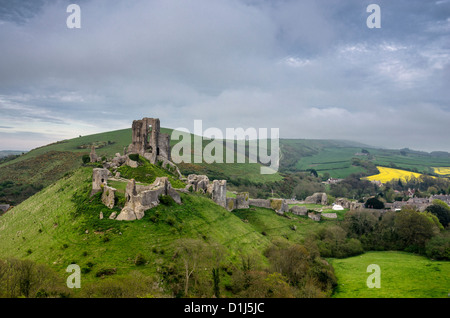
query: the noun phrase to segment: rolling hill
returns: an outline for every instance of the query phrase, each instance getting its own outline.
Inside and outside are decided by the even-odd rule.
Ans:
[[[232,213],[219,206],[202,194],[181,194],[182,204],[164,203],[147,211],[143,219],[130,222],[111,220],[107,217],[114,211],[121,211],[117,206],[110,210],[101,203],[100,196],[89,197],[92,181],[92,167],[83,167],[77,169],[26,200],[0,218],[0,259],[16,258],[34,261],[40,264],[45,264],[63,278],[67,265],[74,264],[80,265],[83,276],[83,285],[92,287],[83,289],[83,294],[108,282],[127,281],[137,275],[154,278],[164,276],[164,271],[173,271],[174,259],[182,240],[194,240],[208,249],[220,248],[223,254],[222,261],[228,269],[221,272],[224,289],[232,274],[231,267],[240,265],[244,256],[253,255],[252,260],[261,266],[267,266],[267,260],[262,253],[271,245],[274,239],[292,242],[301,242],[306,234],[323,225],[304,217],[292,215],[288,218],[277,215],[273,210],[254,207],[247,211]],[[173,286],[166,291],[166,281],[160,289],[151,291],[153,296],[161,297],[172,296]],[[292,230],[294,224],[299,228],[296,232]],[[99,216],[100,212],[105,216],[102,220]],[[144,260],[138,264],[137,259]],[[86,293],[80,296],[87,297]]]
[[[320,177],[344,178],[353,173],[357,173],[366,176],[378,174],[377,166],[384,166],[412,171],[418,173],[435,175],[439,171],[443,171],[450,166],[450,154],[443,152],[430,153],[414,151],[407,149],[398,150],[378,149],[362,144],[349,141],[327,140],[280,139],[280,167],[277,173],[264,175],[260,173],[260,163],[240,163],[182,163],[178,165],[183,174],[206,174],[211,179],[227,179],[230,185],[252,184],[257,186],[281,181],[286,174],[302,171],[315,170]],[[0,164],[0,202],[16,205],[41,189],[53,183],[70,171],[77,169],[82,164],[81,157],[89,153],[91,145],[95,145],[97,154],[101,157],[111,158],[116,153],[121,153],[131,142],[131,129],[124,129],[64,140],[34,149],[12,160]],[[161,128],[161,132],[171,134],[172,129]],[[207,140],[203,140],[203,148],[211,142]],[[171,146],[175,145],[179,141],[171,140]],[[438,166],[441,170],[433,168]],[[192,141],[195,135],[191,135]],[[226,151],[224,144],[224,156]],[[191,142],[192,148],[195,143]]]

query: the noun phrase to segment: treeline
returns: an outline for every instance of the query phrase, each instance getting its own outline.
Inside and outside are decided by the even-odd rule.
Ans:
[[[433,177],[425,175],[421,175],[420,177],[416,177],[412,176],[406,180],[395,179],[390,181],[385,184],[385,188],[400,191],[405,191],[409,189],[415,189],[416,191],[415,195],[419,197],[421,196],[424,197],[437,194],[450,194],[450,179],[446,178]]]
[[[9,180],[0,182],[0,202],[9,204],[14,205],[19,203],[43,189],[44,186],[41,184],[35,184],[19,183]]]
[[[351,174],[351,175],[339,182],[335,184],[330,184],[330,189],[328,193],[335,197],[342,197],[351,199],[362,200],[367,197],[378,195],[381,189],[375,184],[369,181],[361,178],[365,175],[361,174]]]
[[[183,239],[178,242],[179,247],[172,258],[172,262],[161,267],[160,273],[175,297],[204,297],[281,298],[309,297],[313,298],[330,296],[336,284],[336,279],[332,266],[322,259],[317,249],[310,249],[302,245],[279,241],[275,242],[264,253],[270,265],[265,264],[259,254],[243,254],[239,256],[240,262],[232,263],[226,260],[224,248],[220,245],[214,244],[208,244],[201,240],[193,239]]]
[[[38,264],[30,260],[22,260],[11,258],[4,260],[0,260],[0,298],[15,298],[19,297],[34,298],[41,298],[54,297],[63,298],[69,296],[69,291],[64,282],[56,273],[46,266]]]
[[[292,198],[294,197],[299,200],[302,200],[311,195],[317,192],[324,192],[326,190],[321,178],[316,176],[312,173],[306,172],[298,172],[284,175],[283,176],[283,180],[275,182],[270,182],[262,184],[258,184],[249,182],[248,181],[242,184],[238,184],[231,182],[229,187],[227,181],[227,188],[230,190],[240,192],[249,192],[251,198],[257,198],[266,199],[271,197]]]
[[[29,260],[20,260],[14,259],[0,260],[0,297],[13,298],[21,297],[32,298],[66,298],[70,297],[97,298],[167,297],[246,298],[318,298],[329,297],[337,282],[332,266],[320,257],[317,247],[302,245],[279,241],[275,242],[263,253],[269,264],[264,262],[261,254],[241,254],[235,263],[230,262],[226,250],[222,245],[206,242],[196,239],[180,239],[177,243],[177,248],[170,262],[156,264],[158,275],[148,276],[140,272],[138,268],[146,263],[145,257],[139,253],[135,261],[136,269],[125,276],[115,277],[115,271],[104,272],[98,281],[86,283],[81,279],[81,289],[69,289],[63,277],[59,276],[46,265],[37,264]]]
[[[450,219],[450,209],[447,205],[445,215],[438,217],[433,213],[435,205],[431,205],[426,212],[420,212],[408,206],[404,207],[400,212],[383,212],[352,211],[346,212],[345,219],[334,226],[327,227],[320,230],[309,239],[316,244],[322,257],[333,257],[342,258],[357,255],[370,250],[378,251],[383,250],[396,250],[417,253],[433,259],[450,260],[450,231],[448,223]],[[440,220],[446,224],[445,229]]]

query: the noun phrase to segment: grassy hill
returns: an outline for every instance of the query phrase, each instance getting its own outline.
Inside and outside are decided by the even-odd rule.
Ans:
[[[12,160],[0,164],[0,202],[10,203],[14,205],[19,203],[39,190],[58,180],[68,172],[78,168],[82,165],[81,157],[90,152],[91,145],[95,145],[97,156],[111,158],[117,153],[123,153],[124,148],[131,144],[132,132],[130,128],[64,140],[34,149]],[[247,159],[245,163],[211,164],[202,163],[198,164],[180,164],[179,167],[184,176],[191,173],[206,174],[212,179],[226,179],[230,182],[240,183],[244,182],[261,183],[280,181],[283,177],[278,173],[267,175],[260,175],[260,163],[249,163]],[[172,134],[172,129],[160,128],[162,133]],[[207,145],[210,141],[204,141],[203,146]],[[172,140],[172,147],[178,141]],[[191,135],[192,141],[195,136]]]
[[[204,243],[206,247],[220,246],[224,253],[224,267],[240,266],[243,255],[253,255],[257,263],[268,265],[263,253],[272,243],[274,239],[290,242],[301,242],[308,233],[330,221],[318,223],[307,218],[291,215],[283,217],[268,209],[252,207],[251,209],[229,212],[216,204],[204,195],[196,194],[181,194],[182,206],[175,203],[162,204],[147,211],[143,219],[131,222],[111,220],[108,218],[111,213],[121,211],[117,206],[110,210],[101,203],[100,193],[90,199],[89,195],[92,183],[92,167],[82,167],[67,175],[26,200],[0,218],[0,260],[12,257],[34,261],[48,265],[61,276],[66,276],[65,270],[69,264],[77,264],[82,268],[83,283],[92,286],[103,284],[105,276],[116,282],[139,273],[147,277],[157,277],[174,266],[174,256],[179,245],[180,239],[195,239]],[[226,285],[232,272],[224,270],[222,282]],[[143,264],[135,264],[138,256],[144,260]],[[164,296],[164,292],[156,292],[157,296]],[[100,219],[100,211],[105,218]]]
[[[375,149],[366,145],[349,141],[328,140],[280,139],[280,165],[279,172],[272,174],[260,174],[261,163],[248,163],[248,157],[245,163],[182,163],[178,165],[184,176],[192,173],[208,175],[210,179],[227,179],[229,186],[252,185],[257,187],[263,185],[270,189],[269,184],[281,181],[286,174],[315,169],[320,176],[328,175],[334,178],[343,178],[353,173],[362,173],[366,175],[373,175],[378,173],[376,166],[388,166],[428,174],[445,171],[446,167],[450,167],[450,154],[442,152],[429,153],[414,151],[407,149],[397,150]],[[131,128],[72,138],[34,149],[12,160],[0,163],[0,202],[16,205],[33,194],[56,181],[67,173],[80,167],[82,163],[81,157],[90,152],[91,145],[95,145],[97,154],[101,157],[111,158],[117,153],[123,153],[124,148],[131,144]],[[193,159],[194,137],[191,133],[191,155]],[[161,132],[171,134],[173,129],[161,128]],[[203,140],[203,147],[209,144],[209,140]],[[175,145],[179,141],[171,140],[171,146]],[[223,149],[224,157],[227,149],[224,144]],[[363,149],[369,153],[361,155]],[[441,170],[434,168],[438,166]]]

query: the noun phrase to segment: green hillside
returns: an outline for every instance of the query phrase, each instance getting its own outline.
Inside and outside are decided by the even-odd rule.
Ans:
[[[257,192],[256,188],[265,188],[261,195],[265,196],[274,188],[279,190],[279,182],[283,180],[287,174],[314,170],[322,177],[344,178],[354,173],[369,175],[377,174],[377,165],[399,168],[427,174],[433,174],[433,167],[450,167],[450,154],[442,152],[427,153],[407,149],[397,150],[376,149],[366,145],[349,141],[328,140],[280,139],[280,167],[277,173],[264,175],[260,173],[261,163],[249,163],[246,156],[246,163],[208,163],[184,163],[178,164],[182,174],[205,174],[211,179],[226,179],[230,187],[253,187],[253,193]],[[76,169],[82,165],[81,157],[90,152],[91,145],[95,145],[97,154],[101,157],[111,158],[117,153],[123,153],[124,148],[131,143],[131,129],[118,130],[70,139],[61,141],[34,149],[12,160],[0,163],[0,202],[16,205],[33,194],[56,181],[68,172]],[[194,135],[191,134],[191,158],[194,158]],[[173,129],[161,128],[161,132],[171,134]],[[292,194],[284,187],[284,195],[288,196]],[[203,148],[211,142],[208,140],[203,140]],[[179,140],[171,140],[171,146],[175,145]],[[224,144],[223,149],[224,157],[227,149]],[[248,142],[245,149],[248,155]],[[368,152],[362,155],[363,150]]]
[[[90,152],[91,145],[95,145],[97,156],[111,158],[117,153],[123,153],[124,149],[131,143],[132,133],[131,128],[79,137],[61,141],[34,149],[12,160],[0,164],[0,201],[14,205],[18,204],[31,195],[43,188],[56,181],[68,172],[78,168],[82,165],[81,157]],[[247,158],[245,163],[201,164],[180,164],[179,168],[184,176],[192,173],[208,175],[212,179],[226,179],[231,183],[241,183],[250,182],[259,184],[283,180],[279,173],[267,175],[260,175],[260,163],[248,163]],[[162,133],[172,134],[172,129],[160,128]],[[190,135],[192,148],[194,135]],[[178,141],[172,140],[171,145],[175,145]],[[204,140],[203,147],[210,141]]]
[[[99,193],[90,199],[89,195],[92,185],[92,168],[83,166],[23,202],[0,218],[0,259],[15,258],[35,261],[40,264],[45,264],[62,277],[66,276],[65,271],[69,264],[77,264],[82,268],[83,282],[89,286],[102,286],[106,275],[112,285],[140,274],[155,279],[171,272],[176,264],[175,258],[180,244],[180,240],[193,239],[208,250],[222,250],[222,289],[226,292],[234,268],[241,266],[242,260],[246,258],[259,268],[269,266],[264,251],[273,244],[273,240],[296,243],[300,243],[307,233],[329,221],[320,224],[305,217],[293,216],[283,217],[268,209],[252,207],[247,211],[229,212],[202,194],[181,194],[182,204],[168,202],[146,211],[145,217],[140,220],[128,222],[111,220],[107,217],[113,212],[119,212],[120,208],[107,209],[101,202]],[[157,297],[170,296],[170,292],[153,291]],[[165,284],[171,284],[169,280],[164,282],[164,288],[168,288]],[[105,218],[100,219],[100,211]],[[139,258],[144,261],[137,264]]]

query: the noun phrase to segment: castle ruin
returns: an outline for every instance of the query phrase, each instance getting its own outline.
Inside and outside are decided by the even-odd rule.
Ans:
[[[251,206],[263,207],[274,210],[278,215],[290,211],[286,199],[250,199],[248,192],[237,193],[234,198],[227,197],[226,180],[216,180],[210,181],[206,175],[200,175],[190,174],[185,180],[186,185],[184,189],[174,189],[167,177],[159,177],[149,186],[136,184],[134,179],[128,180],[125,193],[125,203],[119,214],[113,212],[108,218],[119,220],[137,220],[142,218],[147,210],[157,206],[160,202],[161,196],[170,196],[177,204],[181,204],[181,198],[179,193],[200,192],[208,195],[217,204],[230,211],[237,209],[247,209]],[[160,133],[160,120],[156,118],[144,118],[140,120],[134,120],[132,124],[132,143],[124,149],[124,155],[117,153],[111,161],[103,163],[103,168],[97,168],[93,169],[91,196],[103,190],[102,201],[108,208],[114,208],[116,201],[116,189],[107,184],[108,178],[113,176],[109,169],[115,172],[115,178],[121,178],[116,169],[124,164],[133,168],[138,167],[138,162],[131,159],[129,155],[134,154],[139,154],[154,164],[158,164],[173,172],[174,170],[182,180],[181,173],[176,165],[171,162],[170,149],[170,135]],[[98,161],[98,157],[95,153],[95,147],[92,145],[90,157],[92,163]],[[313,198],[316,203],[326,201],[326,197],[321,194]],[[320,213],[316,212],[313,216],[307,215],[316,220],[320,220]]]
[[[160,130],[160,122],[159,118],[148,118],[146,117],[140,120],[134,120],[132,124],[132,143],[128,146],[127,153],[130,154],[138,154],[149,160],[152,164],[156,164],[158,160],[165,161],[171,161],[170,152],[170,135],[161,133]]]

